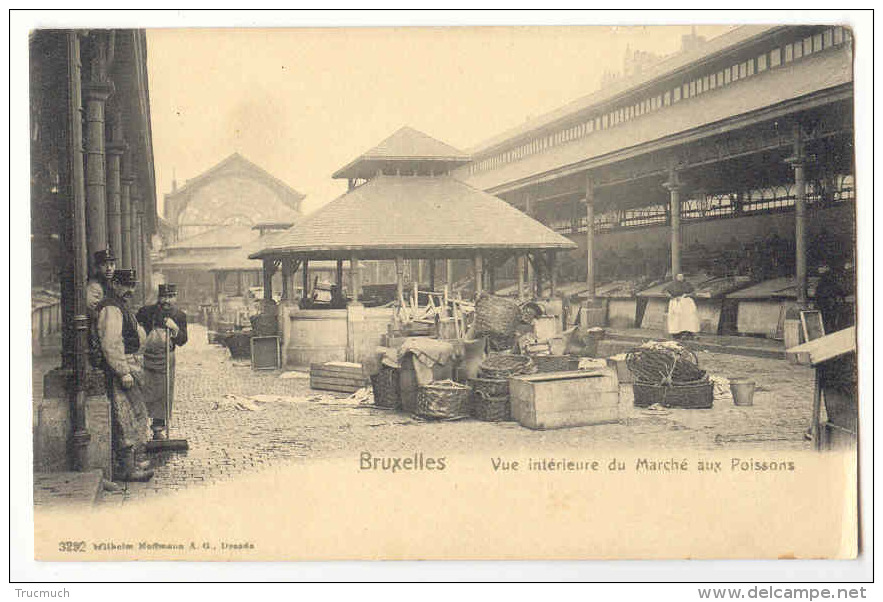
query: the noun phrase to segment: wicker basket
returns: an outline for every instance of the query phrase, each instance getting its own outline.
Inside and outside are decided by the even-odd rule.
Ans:
[[[468,384],[475,392],[480,392],[482,395],[490,397],[508,397],[509,393],[509,384],[508,379],[490,378],[479,378],[469,379]]]
[[[381,366],[380,372],[371,377],[372,386],[374,395],[374,404],[379,407],[385,408],[398,409],[401,407],[401,399],[399,370],[386,366]]]
[[[699,368],[697,356],[691,351],[682,347],[675,349],[669,348],[651,349],[639,347],[628,353],[626,357],[626,363],[630,371],[635,375],[636,381],[662,384],[667,381],[676,384],[682,384],[693,383],[704,378],[706,373]]]
[[[538,317],[544,315],[544,310],[537,302],[529,301],[520,306],[520,314],[519,319],[525,324],[533,324]]]
[[[537,372],[548,372],[571,371],[578,370],[580,361],[578,357],[567,355],[537,355],[532,357],[533,362],[536,364]]]
[[[517,302],[512,299],[486,294],[482,294],[476,302],[474,323],[476,334],[487,334],[512,335],[515,331],[521,317],[521,311]]]
[[[417,395],[416,414],[422,417],[437,419],[454,418],[465,415],[464,408],[469,408],[470,387],[452,381],[437,381],[420,387]]]
[[[635,407],[647,407],[657,403],[665,407],[693,409],[707,409],[713,407],[713,383],[706,380],[694,383],[666,386],[639,382],[633,383],[634,401]]]
[[[483,378],[498,379],[504,379],[514,375],[534,373],[537,367],[529,356],[512,354],[492,353],[481,363],[479,370],[479,376]]]
[[[477,420],[492,422],[499,422],[511,420],[511,416],[510,399],[508,395],[504,396],[490,396],[485,394],[479,390],[474,390],[471,402],[471,413]]]

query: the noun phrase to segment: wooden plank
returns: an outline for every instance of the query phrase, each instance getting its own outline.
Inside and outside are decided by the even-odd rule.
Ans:
[[[326,384],[311,384],[311,389],[318,390],[331,391],[343,393],[354,393],[363,387],[351,387],[342,385]]]
[[[851,327],[788,349],[788,353],[808,353],[812,364],[815,365],[856,350],[856,332],[855,327]]]
[[[361,364],[357,367],[334,365],[329,363],[323,364],[314,364],[316,363],[310,365],[310,372],[334,373],[335,374],[359,376],[364,375],[363,368]]]
[[[370,381],[365,378],[356,379],[350,378],[339,378],[331,376],[315,376],[311,375],[310,382],[330,383],[357,386],[364,386]]]

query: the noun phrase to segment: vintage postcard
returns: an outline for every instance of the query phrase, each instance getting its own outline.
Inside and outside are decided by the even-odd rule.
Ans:
[[[872,47],[852,22],[815,18],[806,22],[463,27],[35,27],[27,36],[29,154],[34,557],[40,561],[191,561],[584,559],[853,559],[859,556],[859,450],[872,442],[859,394],[858,341],[871,309],[857,301],[857,274],[869,273],[862,245],[871,198],[855,133],[871,123],[857,108],[857,56]]]

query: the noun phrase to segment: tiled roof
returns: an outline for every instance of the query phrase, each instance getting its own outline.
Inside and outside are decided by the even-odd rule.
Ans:
[[[237,248],[250,241],[258,238],[259,232],[253,229],[251,225],[238,224],[226,225],[186,238],[168,246],[167,250],[200,249],[216,249]]]
[[[346,257],[349,251],[361,251],[362,258],[390,258],[397,252],[407,255],[429,250],[444,250],[450,256],[457,254],[466,256],[471,249],[573,249],[575,244],[498,198],[471,187],[449,176],[424,177],[416,176],[379,176],[336,199],[274,239],[274,243],[251,256],[256,257],[277,255],[293,252],[320,258]]]
[[[153,267],[158,268],[191,268],[207,269],[214,264],[223,253],[222,251],[207,251],[203,252],[196,252],[166,257],[158,261],[153,262]]]
[[[210,269],[210,271],[236,271],[259,270],[263,267],[259,260],[251,259],[248,256],[257,252],[278,240],[285,231],[272,233],[257,237],[243,245],[241,248],[225,252],[218,257]]]
[[[469,156],[461,151],[424,133],[406,125],[373,148],[364,153],[334,174],[333,178],[363,177],[367,174],[373,175],[375,169],[370,166],[388,165],[392,162],[405,162],[438,163],[440,171],[470,161]]]

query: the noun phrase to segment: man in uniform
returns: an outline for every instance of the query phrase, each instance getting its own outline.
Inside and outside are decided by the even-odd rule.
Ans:
[[[148,335],[144,350],[145,402],[151,419],[154,439],[163,440],[168,438],[168,430],[167,417],[171,415],[174,397],[175,365],[175,348],[186,344],[188,338],[186,314],[176,307],[177,292],[175,284],[160,284],[158,288],[158,303],[140,308],[137,314],[137,319]]]
[[[90,311],[94,311],[97,306],[110,292],[111,284],[116,268],[116,259],[109,247],[95,252],[93,256],[93,275],[89,280],[86,288],[87,302],[87,306]]]
[[[87,313],[90,319],[90,363],[97,368],[102,367],[103,359],[97,330],[98,316],[98,305],[111,293],[112,281],[116,268],[116,259],[109,247],[98,251],[93,254],[93,268],[92,277],[87,281],[86,292]]]
[[[134,270],[117,270],[113,276],[108,294],[96,307],[98,336],[112,409],[113,425],[113,445],[119,471],[115,476],[115,480],[130,481],[146,481],[153,477],[153,471],[149,469],[149,462],[139,462],[136,456],[143,453],[144,445],[149,438],[148,417],[142,396],[143,375],[141,349],[146,337],[129,306],[137,283]]]

